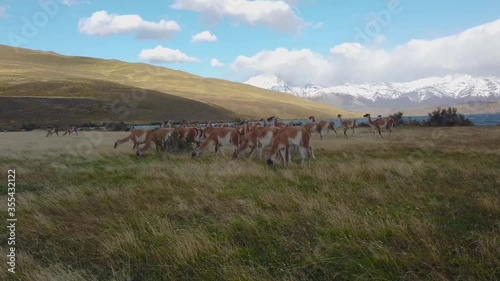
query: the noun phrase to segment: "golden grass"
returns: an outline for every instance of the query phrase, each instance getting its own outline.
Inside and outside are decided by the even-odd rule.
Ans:
[[[90,58],[64,56],[49,52],[42,52],[19,48],[16,54],[14,48],[0,45],[0,85],[18,85],[33,82],[61,82],[78,84],[84,81],[98,81],[119,84],[129,88],[141,88],[189,99],[222,108],[236,113],[243,118],[261,118],[275,115],[282,119],[303,119],[313,114],[318,118],[330,118],[340,113],[346,117],[361,115],[330,106],[299,98],[291,95],[263,89],[243,84],[217,79],[200,77],[187,73],[140,63],[127,63],[115,60],[105,60]],[[101,98],[98,91],[90,89],[85,97]],[[36,91],[31,91],[20,95],[36,95]],[[5,92],[0,94],[12,96],[12,93]],[[66,91],[61,95],[68,95]]]
[[[231,160],[228,151],[225,158],[213,156],[213,150],[192,161],[189,153],[158,155],[151,150],[140,160],[134,156],[131,143],[112,149],[114,140],[128,133],[103,133],[102,140],[88,154],[77,156],[68,155],[65,146],[75,147],[89,139],[85,135],[47,138],[39,132],[1,134],[0,145],[5,148],[0,157],[2,171],[13,167],[17,170],[18,238],[24,242],[18,246],[18,275],[13,280],[92,280],[424,280],[494,280],[499,278],[500,250],[500,209],[499,204],[500,172],[500,127],[436,128],[396,128],[390,139],[373,139],[368,128],[358,128],[357,136],[347,139],[330,135],[321,140],[316,135],[313,142],[317,159],[308,167],[294,163],[289,167],[268,168],[264,161]],[[4,193],[0,199],[0,208],[7,208]],[[7,238],[2,233],[0,247],[4,247]],[[0,279],[13,278],[2,271]]]

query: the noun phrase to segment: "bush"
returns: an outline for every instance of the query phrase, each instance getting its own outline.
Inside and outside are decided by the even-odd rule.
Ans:
[[[399,111],[391,115],[394,119],[394,122],[396,126],[403,125],[405,125],[403,118],[402,120],[403,116],[403,112]]]
[[[82,123],[77,126],[79,127],[99,127],[99,125],[95,123],[91,122],[86,122],[88,123]],[[104,127],[104,122],[103,125]]]
[[[428,114],[429,118],[428,121],[424,122],[424,125],[429,126],[470,126],[475,125],[462,114],[457,113],[457,108],[450,107],[447,109],[442,109],[439,107],[432,112]]]
[[[184,152],[179,150],[179,136],[177,132],[174,135],[170,136],[167,138],[163,139],[163,145],[162,143],[163,149],[169,150],[167,151],[174,153]]]
[[[243,118],[242,118],[238,116],[234,116],[232,119],[233,122],[236,123],[242,123],[244,121]]]
[[[127,131],[130,129],[130,125],[125,124],[123,121],[119,123],[108,123],[105,125],[107,130],[114,131]]]
[[[21,126],[21,130],[27,131],[31,131],[35,129],[39,129],[41,128],[39,124],[35,124],[29,123],[31,124],[22,124]]]
[[[421,126],[423,125],[423,121],[415,120],[417,119],[408,118],[408,120],[406,121],[401,121],[402,125],[407,126]]]

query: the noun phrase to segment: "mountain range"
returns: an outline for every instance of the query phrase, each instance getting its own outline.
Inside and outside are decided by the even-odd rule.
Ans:
[[[367,83],[360,84],[350,83],[330,87],[319,85],[307,84],[301,87],[290,86],[287,82],[273,75],[261,75],[250,78],[244,83],[263,88],[286,93],[303,98],[354,111],[376,110],[398,110],[422,108],[429,108],[439,106],[451,106],[474,102],[476,104],[496,102],[500,101],[500,78],[491,76],[483,77],[478,77],[462,74],[454,74],[441,77],[431,77],[408,82],[389,82]]]

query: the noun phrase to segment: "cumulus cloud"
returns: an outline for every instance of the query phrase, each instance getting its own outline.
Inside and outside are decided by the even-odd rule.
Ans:
[[[232,69],[238,72],[243,72],[248,75],[251,76],[263,73],[276,75],[292,84],[302,85],[306,83],[320,83],[326,80],[330,74],[331,66],[327,59],[320,55],[308,49],[294,50],[289,50],[285,48],[278,48],[274,50],[264,50],[251,57],[242,56],[238,56],[231,66]]]
[[[88,35],[99,36],[103,36],[115,34],[119,34],[136,32],[138,39],[168,39],[176,32],[181,30],[180,26],[174,21],[161,20],[157,22],[152,22],[144,20],[138,15],[133,14],[127,15],[110,14],[106,11],[98,11],[93,13],[91,17],[80,19],[78,26],[80,32]]]
[[[213,42],[217,41],[217,37],[209,32],[210,31],[203,31],[191,37],[191,42],[197,43],[200,42]]]
[[[176,9],[187,10],[202,13],[206,18],[219,19],[226,18],[239,23],[244,23],[253,26],[265,26],[278,31],[290,32],[294,33],[299,31],[308,25],[297,15],[292,5],[295,1],[276,1],[258,0],[254,1],[242,0],[174,0],[174,3],[169,7]]]
[[[144,49],[140,52],[139,57],[141,60],[150,62],[155,63],[170,63],[177,62],[175,63],[190,62],[199,62],[198,58],[190,57],[184,53],[177,49],[173,49],[167,48],[159,45],[152,49]]]
[[[222,67],[226,64],[219,62],[216,58],[212,58],[210,62],[211,66],[214,67]]]
[[[272,73],[289,82],[293,85],[302,85],[306,83],[314,83],[326,85],[334,85],[351,81],[358,82],[395,81],[401,82],[433,76],[441,76],[453,73],[461,73],[473,75],[500,75],[500,19],[493,22],[472,28],[455,35],[431,40],[413,40],[391,49],[382,49],[376,45],[368,47],[357,43],[345,43],[332,47],[328,56],[323,56],[308,49],[294,50],[279,48],[272,50],[264,50],[250,57],[239,55],[231,65],[232,70],[249,76],[264,73]],[[380,43],[384,38],[377,39]]]
[[[5,6],[0,6],[0,19],[4,19],[9,17],[9,15],[7,13],[7,9],[8,9],[11,7],[7,5],[3,5]]]

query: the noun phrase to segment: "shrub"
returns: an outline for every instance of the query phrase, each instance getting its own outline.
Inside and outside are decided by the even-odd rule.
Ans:
[[[404,123],[403,116],[403,112],[399,111],[391,115],[394,119],[394,122],[396,126],[402,125],[406,125]]]
[[[39,124],[35,124],[31,123],[29,124],[22,124],[21,126],[21,130],[27,131],[31,131],[35,129],[39,129],[41,128]]]
[[[123,121],[119,123],[108,123],[105,125],[107,130],[114,131],[127,131],[130,129],[130,125],[126,124]]]
[[[99,127],[99,125],[95,123],[91,122],[86,122],[88,123],[82,123],[77,126],[79,127]]]
[[[442,109],[439,107],[432,112],[428,114],[429,118],[428,120],[424,122],[424,125],[429,126],[470,126],[475,125],[471,121],[462,114],[457,113],[457,108],[450,107],[447,109]]]
[[[417,119],[408,118],[408,120],[406,121],[401,121],[402,125],[407,126],[421,126],[423,125],[423,121],[415,120]]]
[[[239,116],[234,116],[232,119],[233,122],[236,123],[241,123],[245,120]]]

